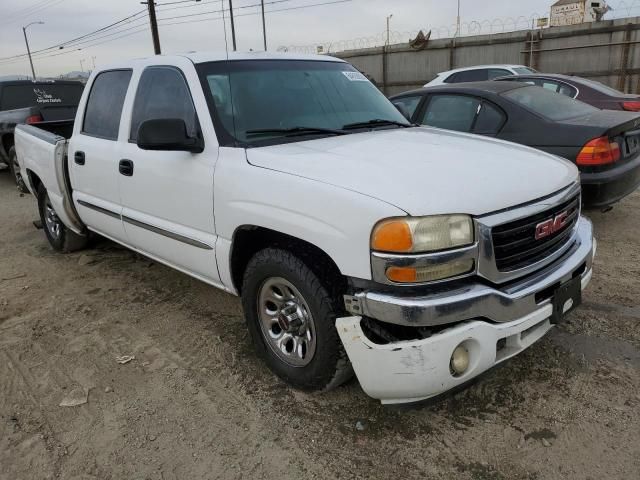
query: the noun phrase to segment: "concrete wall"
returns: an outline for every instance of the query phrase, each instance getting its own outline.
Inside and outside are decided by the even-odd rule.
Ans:
[[[421,86],[436,76],[440,72],[461,67],[484,64],[502,63],[531,65],[538,70],[545,72],[571,74],[593,79],[627,92],[640,93],[640,16],[601,22],[536,30],[533,36],[534,53],[531,57],[531,30],[507,33],[447,39],[432,40],[424,50],[414,50],[407,44],[331,53],[350,62],[373,79],[388,96]]]

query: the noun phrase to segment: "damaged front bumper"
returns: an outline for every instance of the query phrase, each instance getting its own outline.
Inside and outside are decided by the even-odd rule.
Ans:
[[[401,297],[383,293],[364,292],[351,298],[357,302],[347,307],[354,316],[337,319],[336,326],[362,388],[370,396],[380,400],[385,404],[410,403],[435,397],[464,384],[491,368],[516,355],[544,336],[552,328],[553,294],[559,286],[579,277],[580,288],[585,289],[591,279],[595,244],[591,223],[584,218],[578,224],[575,244],[563,257],[549,267],[503,289],[480,283],[468,285],[460,290],[421,297]],[[379,344],[371,340],[362,327],[363,316],[383,322],[410,327],[436,327],[432,335],[424,339],[392,342]],[[453,352],[461,345],[468,353],[469,365],[462,375],[452,372],[451,361]]]

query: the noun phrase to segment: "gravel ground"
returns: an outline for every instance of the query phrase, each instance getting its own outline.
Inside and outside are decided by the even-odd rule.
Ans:
[[[640,479],[640,249],[640,194],[634,194],[608,214],[592,213],[599,243],[594,279],[585,296],[585,304],[538,344],[464,391],[437,404],[409,409],[390,409],[365,396],[355,381],[328,394],[307,394],[290,389],[273,376],[253,354],[237,299],[104,240],[83,252],[67,255],[55,254],[32,222],[38,218],[34,198],[20,195],[12,186],[8,175],[0,171],[0,479],[91,479],[314,478],[531,479]],[[115,359],[127,354],[136,358],[122,365]],[[61,403],[85,400],[83,405],[62,408]]]

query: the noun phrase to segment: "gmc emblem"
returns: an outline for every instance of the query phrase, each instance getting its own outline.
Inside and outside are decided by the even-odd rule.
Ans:
[[[540,223],[536,226],[535,235],[535,240],[540,240],[549,236],[556,232],[560,231],[562,229],[566,226],[568,215],[568,211],[564,211],[553,218]]]

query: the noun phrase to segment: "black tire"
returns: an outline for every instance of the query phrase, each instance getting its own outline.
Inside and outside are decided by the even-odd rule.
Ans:
[[[46,188],[41,184],[38,189],[37,197],[40,216],[44,232],[50,244],[54,250],[61,252],[68,253],[83,249],[88,244],[88,237],[79,235],[67,228],[57,216],[51,205]]]
[[[335,319],[342,314],[339,298],[335,295],[331,295],[319,277],[297,256],[287,250],[275,248],[267,248],[255,254],[245,270],[242,289],[242,304],[249,331],[254,345],[258,353],[275,374],[294,387],[309,390],[330,390],[349,380],[353,376],[353,371],[335,326]],[[305,365],[292,366],[281,359],[266,336],[259,311],[260,294],[266,284],[273,279],[284,279],[293,285],[302,298],[311,315],[315,340],[314,353]]]
[[[9,169],[13,176],[15,180],[18,190],[22,193],[30,193],[22,177],[17,159],[16,151],[14,145],[8,150],[9,162]]]

